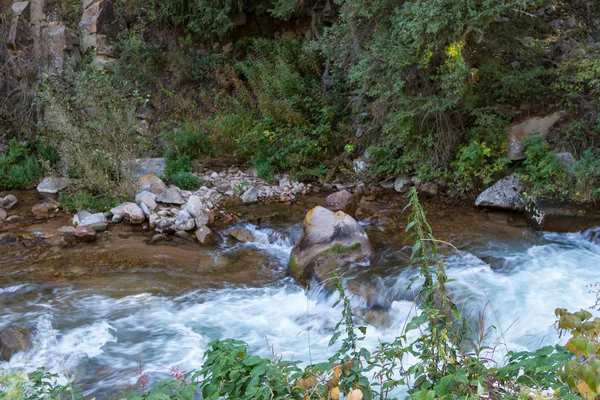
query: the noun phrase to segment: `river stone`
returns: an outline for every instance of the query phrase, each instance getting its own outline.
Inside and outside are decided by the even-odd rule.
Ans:
[[[149,216],[153,213],[152,212],[145,203],[141,202],[139,205],[143,212],[146,217],[151,217]]]
[[[186,203],[179,188],[175,186],[173,186],[168,189],[162,192],[157,196],[156,201],[165,204],[169,204],[182,205]]]
[[[585,231],[594,227],[600,226],[600,210],[595,205],[566,202],[546,201],[529,198],[525,207],[525,218],[530,226],[537,230],[564,233]]]
[[[108,221],[104,213],[95,213],[97,214],[92,214],[80,220],[78,226],[84,226],[91,227],[94,231],[99,232],[104,231],[108,229]]]
[[[241,198],[244,204],[253,204],[258,202],[258,188],[254,187],[249,187],[241,196]]]
[[[508,158],[512,161],[520,161],[526,159],[525,152],[524,140],[535,136],[545,140],[550,130],[561,118],[563,114],[560,111],[547,116],[530,118],[518,124],[513,125],[507,128],[506,133],[508,141]]]
[[[411,185],[411,179],[407,176],[399,176],[401,177],[397,177],[394,183],[394,190],[399,193],[407,193]]]
[[[439,190],[439,186],[437,183],[433,182],[427,182],[420,185],[419,185],[417,190],[418,190],[419,195],[423,198],[429,198],[437,196]]]
[[[6,209],[10,209],[16,205],[18,201],[16,197],[17,196],[11,195],[13,194],[9,194],[2,200],[2,204],[0,204],[0,206],[1,206]]]
[[[217,190],[211,189],[203,185],[202,187],[192,194],[199,196],[202,200],[206,208],[213,208],[219,205],[222,198],[222,196]]]
[[[218,239],[216,234],[209,228],[205,226],[203,226],[196,230],[195,235],[199,243],[205,245],[215,245],[218,243]]]
[[[52,199],[46,199],[41,203],[37,204],[32,207],[32,212],[36,217],[40,218],[44,218],[48,217],[53,213],[58,211],[60,207],[59,203]]]
[[[89,211],[85,210],[81,210],[74,215],[72,221],[73,225],[76,226],[80,224],[82,220],[92,215]]]
[[[175,220],[175,226],[174,226],[176,231],[190,231],[195,229],[196,225],[194,220],[190,214],[187,211],[183,210],[178,213],[178,214]]]
[[[32,332],[29,330],[17,327],[10,327],[0,331],[0,361],[9,361],[13,354],[30,349],[32,344],[30,339]]]
[[[571,152],[561,152],[560,153],[556,153],[556,156],[566,170],[571,170],[577,163],[577,161]]]
[[[138,179],[136,186],[137,190],[141,192],[144,191],[148,191],[157,195],[168,189],[165,183],[159,178],[153,174],[148,174]]]
[[[341,211],[333,212],[325,208],[318,206],[308,212],[304,220],[304,226],[302,236],[292,250],[288,269],[290,273],[300,284],[306,285],[314,276],[320,283],[331,277],[331,273],[338,268],[353,263],[368,261],[373,251],[370,241],[362,227],[349,215]]]
[[[354,216],[356,212],[357,206],[355,199],[353,194],[346,190],[342,190],[331,194],[327,196],[326,201],[326,207],[332,211],[342,211],[347,214]]]
[[[160,233],[173,233],[176,231],[175,226],[175,218],[162,218],[156,222],[156,225],[155,230],[159,232]]]
[[[96,232],[90,227],[88,226],[78,226],[75,230],[75,231],[74,235],[77,240],[83,242],[91,242],[96,240],[97,236]]]
[[[11,232],[6,232],[4,233],[0,233],[0,244],[7,244],[14,243],[18,242],[18,237],[15,233]]]
[[[2,208],[0,208],[0,221],[5,221],[8,216],[7,212]]]
[[[37,187],[37,192],[44,193],[55,194],[69,186],[70,182],[69,178],[55,177],[46,177]]]
[[[230,230],[227,234],[232,237],[241,242],[254,242],[256,239],[254,232],[246,228],[235,228],[237,229]]]
[[[143,210],[135,203],[126,203],[123,209],[122,215],[124,219],[128,221],[132,224],[141,224],[146,220],[146,216]]]
[[[479,207],[498,209],[512,211],[523,211],[525,199],[522,194],[523,187],[521,181],[513,175],[512,175],[497,182],[480,194],[476,200],[475,205]]]
[[[193,218],[206,217],[208,219],[206,216],[206,205],[203,199],[199,196],[194,194],[189,197],[186,205],[185,209]],[[201,224],[206,226],[207,223]]]
[[[156,199],[156,195],[152,193],[147,191],[143,191],[137,195],[135,199],[137,204],[141,205],[145,204],[150,211],[152,211],[156,210],[157,206]]]

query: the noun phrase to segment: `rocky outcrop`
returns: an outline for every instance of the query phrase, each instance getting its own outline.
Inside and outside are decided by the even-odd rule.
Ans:
[[[69,178],[53,177],[46,177],[42,182],[38,184],[37,189],[38,192],[41,193],[55,194],[64,189],[70,184]]]
[[[357,204],[354,195],[347,190],[343,190],[330,194],[326,199],[326,207],[332,211],[342,211],[347,214],[354,216],[356,212]]]
[[[64,23],[60,21],[53,21],[41,30],[41,36],[46,54],[47,62],[47,69],[50,74],[55,75],[62,75],[65,71],[73,69],[78,65],[82,58],[80,54],[76,37],[70,29],[68,29]]]
[[[113,1],[109,0],[83,0],[83,4],[84,8],[79,26],[80,32],[80,47],[83,52],[87,52],[89,49],[94,48],[96,57],[97,64],[102,66],[113,61],[115,56],[115,46],[116,40],[119,34],[124,27],[123,21],[116,11]]]
[[[22,49],[33,43],[34,36],[31,27],[31,6],[29,1],[14,2],[11,7],[12,17],[10,28],[7,40],[8,45],[14,50]]]
[[[512,175],[497,182],[479,195],[476,200],[475,205],[480,207],[511,211],[523,211],[525,200],[522,193],[523,188],[522,183],[517,177]]]
[[[373,249],[365,232],[355,219],[341,211],[333,212],[322,207],[318,206],[308,212],[304,220],[303,234],[292,250],[288,269],[290,274],[301,284],[307,284],[314,276],[320,283],[329,278],[335,269],[354,263],[363,262],[369,260]]]
[[[586,204],[555,202],[542,201],[528,198],[525,208],[525,217],[530,226],[538,230],[554,232],[573,232],[584,231],[600,225],[600,210],[592,205]]]
[[[542,139],[545,139],[553,126],[560,120],[563,114],[561,113],[555,113],[547,116],[531,118],[518,124],[508,127],[506,132],[508,144],[508,158],[513,161],[520,161],[525,159],[525,153],[524,140],[536,136]]]
[[[31,339],[32,332],[29,330],[17,327],[10,327],[0,331],[0,361],[9,361],[12,356],[16,353],[30,349],[32,344]]]
[[[163,175],[166,167],[166,160],[163,158],[146,158],[142,159],[136,159],[132,161],[128,169],[132,176],[136,178],[141,178],[147,175],[152,175],[156,176]]]

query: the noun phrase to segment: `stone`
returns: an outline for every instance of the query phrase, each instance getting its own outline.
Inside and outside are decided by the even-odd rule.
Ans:
[[[590,204],[583,204],[571,202],[566,202],[546,201],[530,198],[528,198],[525,208],[525,218],[530,226],[537,230],[544,231],[565,233],[585,231],[594,227],[600,226],[600,209]]]
[[[6,209],[10,209],[14,207],[18,202],[17,197],[11,194],[7,194],[9,195],[5,196],[0,205],[1,206]]]
[[[216,234],[209,228],[205,226],[203,226],[196,230],[195,235],[199,243],[205,245],[214,245],[218,244],[218,238]]]
[[[91,214],[80,220],[78,226],[91,227],[94,231],[99,232],[104,231],[108,229],[108,221],[104,213],[94,213],[96,214]]]
[[[558,112],[547,116],[530,118],[518,124],[508,127],[506,132],[508,143],[508,153],[507,157],[512,161],[520,161],[526,158],[525,153],[524,140],[536,136],[542,139],[546,138],[550,130],[562,117],[564,113]]]
[[[2,208],[0,208],[0,221],[3,221],[7,219],[8,215],[6,211]]]
[[[192,194],[199,196],[202,200],[202,201],[206,208],[213,208],[218,206],[222,199],[222,195],[216,190],[205,187],[207,186],[203,186]]]
[[[561,163],[565,169],[570,170],[577,164],[577,161],[571,152],[561,152],[556,154],[557,159],[561,162]]]
[[[325,208],[318,206],[308,212],[304,220],[303,234],[292,250],[288,270],[300,285],[307,285],[314,276],[320,284],[326,281],[334,270],[345,267],[352,263],[367,262],[374,251],[368,237],[363,229],[353,217],[341,211],[333,212]]]
[[[157,176],[153,174],[149,174],[139,178],[136,184],[136,188],[139,192],[148,191],[156,195],[160,194],[168,189],[167,185]]]
[[[12,4],[12,18],[8,34],[7,41],[8,45],[15,49],[20,49],[28,46],[33,43],[34,38],[31,26],[31,9],[29,1],[22,1],[20,2],[16,2]]]
[[[327,208],[333,211],[342,211],[347,214],[352,216],[356,213],[357,205],[354,195],[347,190],[346,189],[333,193],[327,196],[326,200],[326,204]]]
[[[155,230],[161,233],[173,233],[176,231],[175,226],[175,218],[162,218],[156,222],[156,225]]]
[[[240,242],[252,242],[256,241],[256,237],[252,231],[246,228],[237,228],[227,232],[228,235],[234,238]]]
[[[41,203],[37,204],[32,207],[32,212],[36,217],[45,218],[50,216],[54,213],[58,211],[60,207],[59,203],[52,199],[46,199]]]
[[[231,17],[231,21],[234,26],[241,26],[246,25],[247,21],[247,17],[245,13],[240,12],[235,14]]]
[[[78,226],[75,230],[74,236],[78,241],[87,243],[95,241],[98,238],[95,230],[88,226]]]
[[[162,192],[157,196],[156,201],[165,204],[169,204],[182,205],[186,203],[179,188],[175,186],[173,186],[168,189]]]
[[[143,212],[146,217],[149,217],[151,215],[151,211],[145,203],[140,203],[139,205]]]
[[[194,218],[205,216],[207,207],[204,201],[200,196],[196,195],[191,195],[188,199],[185,208],[186,211]]]
[[[158,214],[154,213],[151,213],[149,217],[149,226],[151,229],[155,229],[156,228],[156,224],[160,219],[161,218]]]
[[[522,182],[513,175],[502,179],[487,189],[478,196],[475,203],[477,207],[490,208],[511,211],[523,211],[525,199],[522,193],[523,187]]]
[[[242,194],[241,198],[244,204],[253,204],[258,202],[258,189],[255,187],[250,187]]]
[[[437,196],[439,190],[439,186],[437,183],[433,182],[425,182],[427,183],[423,183],[417,188],[419,195],[423,198],[431,198]]]
[[[122,20],[116,12],[114,4],[111,0],[100,0],[91,3],[84,8],[79,26],[81,32],[80,47],[84,52],[93,47],[99,47],[99,54],[114,55],[112,54],[107,54],[106,48],[102,48],[102,44],[116,40],[123,26]]]
[[[140,207],[143,203],[150,211],[153,211],[157,209],[157,204],[155,200],[157,196],[150,192],[145,191],[136,195],[136,203],[140,205]]]
[[[137,224],[141,224],[146,220],[146,216],[143,210],[135,203],[127,203],[123,209],[122,215],[124,219],[135,225]]]
[[[0,244],[9,244],[18,242],[18,237],[15,233],[11,232],[7,232],[3,233],[0,233]]]
[[[163,175],[166,168],[166,162],[165,158],[144,158],[133,160],[129,168],[130,173],[136,178],[141,178],[145,176],[150,175],[158,176]]]
[[[37,191],[41,193],[55,194],[59,192],[69,186],[70,182],[68,178],[56,177],[46,177],[37,187]]]
[[[84,219],[92,215],[89,211],[85,210],[82,210],[78,212],[73,216],[72,222],[74,226],[78,226],[81,222]]]
[[[410,188],[412,184],[411,179],[407,176],[401,176],[396,178],[394,182],[394,190],[399,193],[407,193]]]
[[[76,67],[82,58],[77,45],[75,45],[75,39],[71,32],[62,21],[51,21],[45,26],[41,32],[41,36],[46,45],[46,49],[48,66],[48,70],[51,75],[62,75],[67,69]]]
[[[183,210],[178,213],[176,218],[174,227],[176,231],[190,231],[195,229],[196,225],[195,221],[187,211]]]
[[[14,354],[30,349],[32,345],[31,340],[32,331],[18,327],[8,327],[0,332],[0,361],[9,361]]]
[[[363,174],[367,172],[368,168],[368,164],[366,160],[362,157],[356,158],[358,159],[353,160],[353,169],[356,174]]]
[[[76,229],[75,227],[71,226],[62,226],[57,229],[57,234],[60,236],[74,236]]]

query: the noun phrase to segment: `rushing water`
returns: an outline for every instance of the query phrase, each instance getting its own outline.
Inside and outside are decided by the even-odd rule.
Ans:
[[[118,274],[96,279],[48,283],[9,284],[0,288],[0,329],[9,326],[34,327],[36,331],[33,350],[17,355],[0,367],[32,369],[43,364],[51,371],[70,376],[89,394],[100,395],[136,385],[136,356],[141,355],[144,370],[155,380],[165,377],[173,365],[185,370],[200,368],[207,343],[218,338],[238,338],[248,343],[252,352],[266,356],[271,348],[287,360],[322,361],[335,351],[327,346],[334,327],[340,317],[339,309],[331,308],[336,298],[315,285],[307,292],[284,275],[292,246],[300,234],[300,225],[290,227],[252,228],[256,235],[256,242],[244,244],[226,243],[209,255],[214,262],[238,254],[260,254],[259,258],[249,258],[248,263],[256,262],[267,269],[266,278],[256,282],[210,285],[189,290],[158,291],[145,289],[161,284],[142,280],[163,279],[144,276],[141,280],[133,274]],[[600,265],[600,246],[594,244],[583,234],[533,234],[525,228],[522,236],[480,235],[475,227],[471,232],[455,236],[461,252],[446,248],[442,250],[452,282],[449,289],[451,296],[463,313],[475,319],[483,311],[487,326],[495,326],[487,337],[501,355],[507,350],[534,349],[542,345],[555,343],[559,338],[553,327],[555,307],[564,307],[573,310],[590,307],[596,299],[586,285],[598,281]],[[357,266],[353,272],[365,285],[369,285],[391,303],[391,322],[383,327],[369,327],[364,346],[374,349],[379,341],[392,339],[400,330],[413,307],[413,294],[406,289],[413,272],[407,265],[406,249],[391,241],[376,245],[379,255],[372,266]],[[381,237],[377,226],[367,226],[374,238]],[[272,238],[275,231],[280,234],[274,242]]]

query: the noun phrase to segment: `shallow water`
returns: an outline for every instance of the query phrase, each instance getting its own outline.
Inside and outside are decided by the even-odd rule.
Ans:
[[[184,241],[163,245],[146,245],[148,234],[121,226],[94,245],[65,250],[56,247],[53,227],[46,224],[22,227],[29,232],[47,232],[47,238],[32,240],[32,246],[5,246],[0,257],[0,329],[10,326],[36,327],[35,349],[18,355],[0,367],[31,370],[40,365],[73,378],[88,395],[100,396],[136,386],[137,354],[153,381],[164,378],[174,365],[185,371],[200,367],[207,344],[214,339],[231,337],[246,341],[254,353],[268,356],[270,346],[287,360],[323,361],[335,351],[327,345],[341,313],[332,307],[336,297],[315,286],[307,291],[285,275],[290,249],[299,236],[301,216],[312,203],[291,209],[275,208],[288,219],[271,219],[259,226],[242,224],[256,231],[256,242],[241,245],[228,238],[219,249],[208,250]],[[487,326],[495,326],[486,339],[496,350],[495,357],[500,359],[507,350],[533,349],[559,340],[553,325],[555,307],[574,309],[590,307],[596,299],[586,286],[599,280],[600,246],[592,244],[584,234],[536,234],[517,217],[500,213],[483,213],[468,208],[428,205],[429,217],[438,238],[452,242],[460,251],[444,245],[441,251],[450,277],[456,280],[449,285],[450,295],[461,310],[475,320],[483,311]],[[413,271],[407,267],[409,253],[403,243],[405,217],[401,205],[385,202],[370,204],[370,216],[362,221],[378,252],[370,266],[356,266],[350,273],[358,282],[380,294],[390,306],[391,323],[369,328],[364,346],[374,350],[379,340],[392,340],[401,329],[413,307],[413,289],[406,290]],[[274,231],[281,234],[275,244],[268,241]],[[355,306],[364,306],[364,300],[356,298]]]

